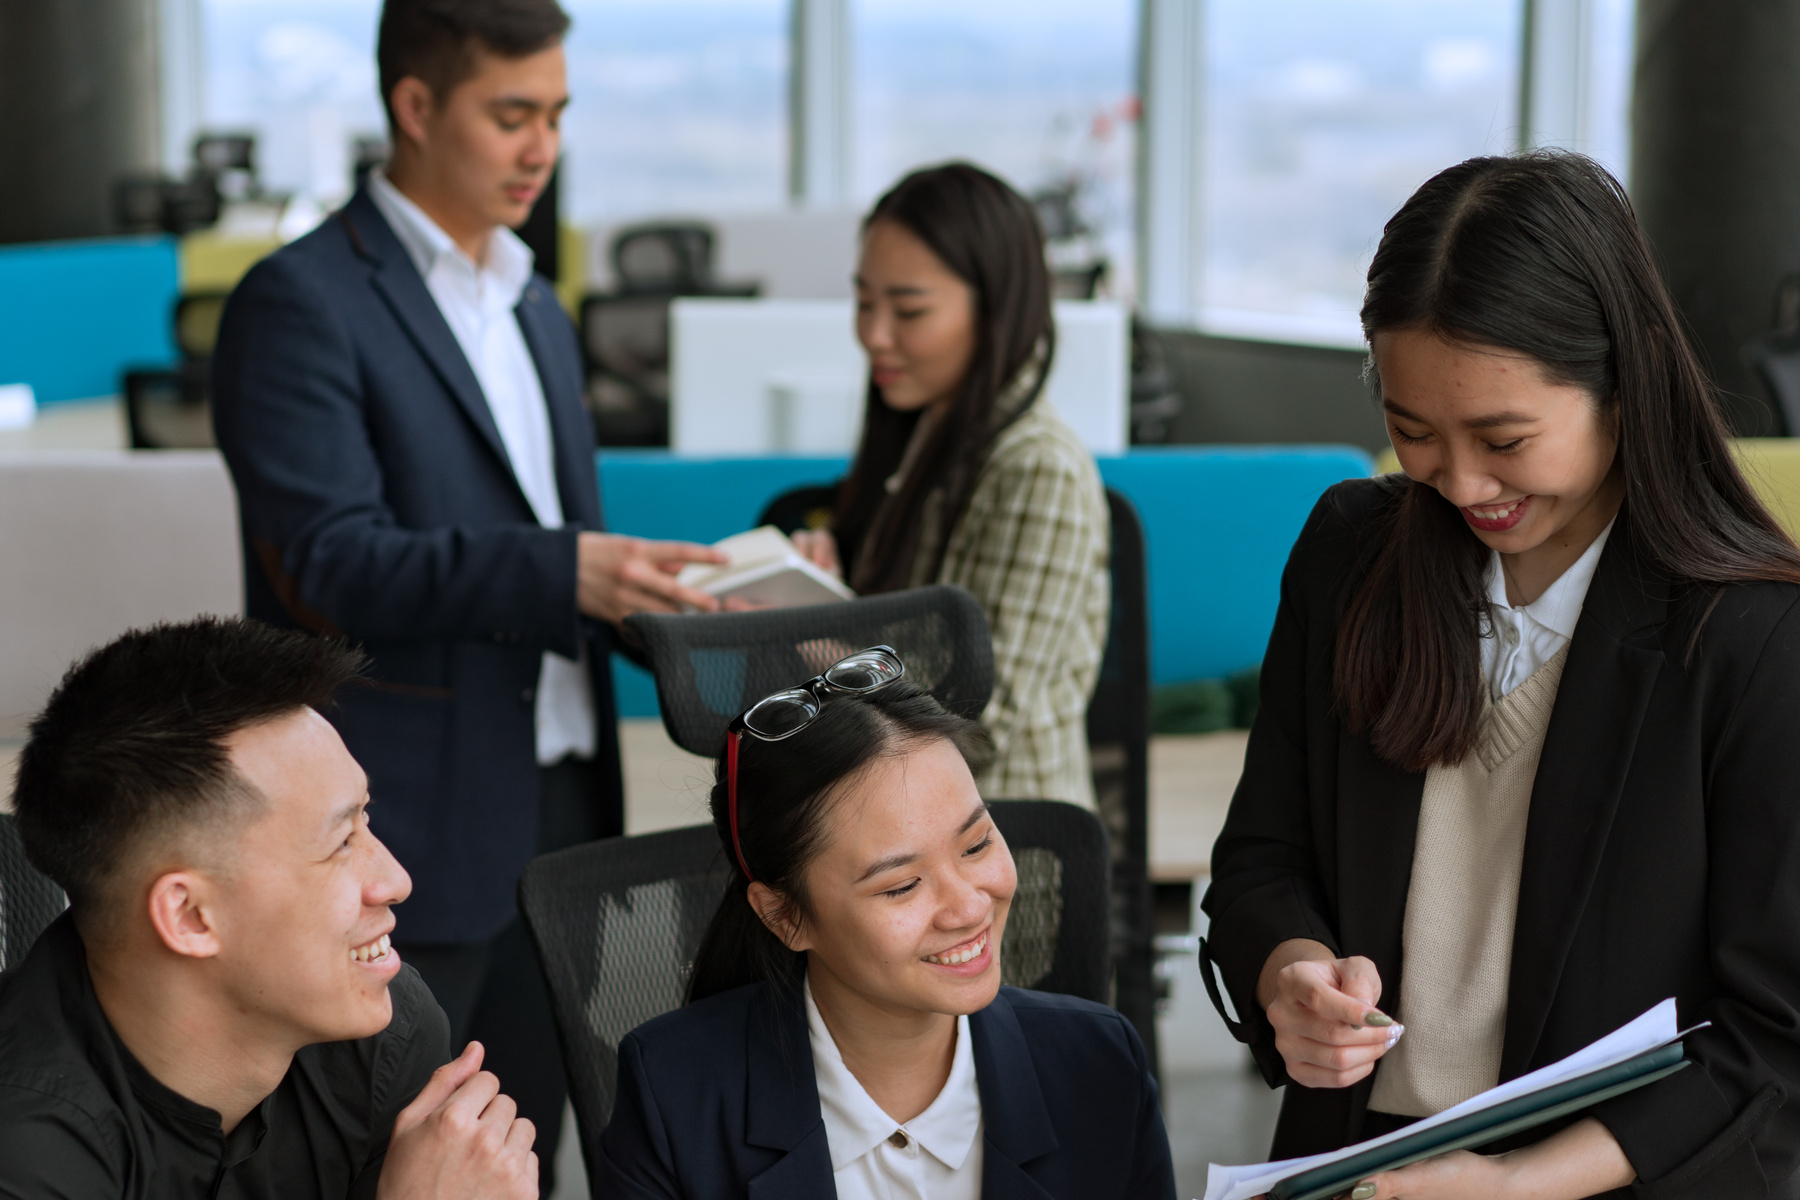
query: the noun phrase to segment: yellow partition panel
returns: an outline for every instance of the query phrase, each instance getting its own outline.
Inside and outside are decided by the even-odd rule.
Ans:
[[[580,300],[586,288],[587,274],[586,252],[587,238],[583,231],[571,225],[561,224],[558,230],[558,253],[561,278],[555,286],[559,300],[572,319],[577,319]]]
[[[186,293],[231,290],[254,264],[284,244],[280,237],[248,237],[223,235],[215,230],[202,230],[182,236],[180,250],[181,288]]]

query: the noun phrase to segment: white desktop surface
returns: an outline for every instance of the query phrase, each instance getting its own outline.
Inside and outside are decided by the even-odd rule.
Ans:
[[[854,301],[685,298],[674,302],[671,317],[671,450],[693,456],[851,453],[858,435],[867,376],[867,362],[854,336]],[[1044,396],[1095,454],[1123,454],[1128,442],[1128,318],[1123,306],[1111,301],[1057,301],[1054,307],[1058,344]]]

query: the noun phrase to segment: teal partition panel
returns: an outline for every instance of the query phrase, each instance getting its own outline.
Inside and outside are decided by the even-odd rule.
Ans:
[[[1147,546],[1152,669],[1157,685],[1226,676],[1261,661],[1274,620],[1281,575],[1290,548],[1320,495],[1337,481],[1370,475],[1374,462],[1364,450],[1347,446],[1191,447],[1143,448],[1124,456],[1099,460],[1103,479],[1133,502],[1144,526]]]
[[[1260,661],[1275,616],[1281,572],[1292,544],[1321,493],[1343,479],[1368,475],[1374,466],[1367,452],[1346,446],[1182,447],[1142,449],[1098,461],[1103,480],[1133,502],[1145,527],[1148,560],[1151,656],[1154,681],[1160,684],[1226,676]],[[848,466],[845,458],[685,459],[661,452],[605,452],[599,461],[602,493],[609,529],[638,536],[711,542],[747,528],[770,499],[797,486],[835,482]],[[620,715],[657,716],[655,690],[647,673],[621,659],[616,661]]]
[[[0,384],[30,383],[40,404],[113,395],[121,390],[121,374],[130,367],[166,365],[177,356],[172,334],[172,311],[180,288],[177,242],[168,236],[25,244],[0,247]]]

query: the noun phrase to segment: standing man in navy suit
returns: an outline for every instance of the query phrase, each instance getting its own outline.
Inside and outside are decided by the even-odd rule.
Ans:
[[[344,696],[331,718],[370,779],[372,825],[416,882],[393,939],[446,1009],[455,1045],[472,1036],[487,1045],[487,1062],[538,1129],[547,1186],[566,1089],[543,984],[514,909],[518,873],[535,854],[623,831],[622,791],[609,664],[611,625],[634,611],[716,606],[673,578],[685,562],[720,560],[707,548],[603,533],[591,430],[581,402],[582,366],[573,328],[512,228],[525,221],[557,161],[560,117],[568,101],[562,41],[569,20],[554,0],[386,0],[377,55],[394,148],[390,161],[331,219],[252,269],[229,300],[215,356],[215,425],[239,495],[250,615],[359,642],[372,658],[373,685]]]

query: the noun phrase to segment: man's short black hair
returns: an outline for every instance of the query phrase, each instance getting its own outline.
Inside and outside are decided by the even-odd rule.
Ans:
[[[391,93],[401,79],[412,76],[425,82],[440,105],[455,87],[474,75],[477,69],[476,47],[506,58],[523,58],[557,45],[569,28],[570,19],[556,0],[385,0],[380,18],[377,46],[378,82],[391,129],[395,127]]]
[[[219,818],[238,805],[254,804],[258,796],[232,767],[223,742],[238,730],[329,703],[334,691],[362,673],[363,654],[335,640],[281,630],[246,619],[206,617],[132,631],[81,659],[69,670],[32,724],[19,761],[14,807],[20,837],[31,862],[65,889],[79,920],[101,895],[131,847],[183,824]]]

